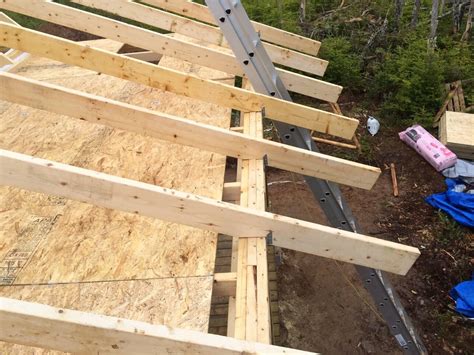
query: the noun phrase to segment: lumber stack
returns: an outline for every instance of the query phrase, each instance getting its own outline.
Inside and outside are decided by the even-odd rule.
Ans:
[[[452,151],[457,154],[458,157],[463,159],[474,160],[474,115],[465,113],[447,111],[440,121],[439,137],[441,142],[445,145]]]

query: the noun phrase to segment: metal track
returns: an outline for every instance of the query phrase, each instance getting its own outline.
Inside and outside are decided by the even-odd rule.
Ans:
[[[207,5],[220,27],[226,39],[240,63],[252,85],[257,92],[292,102],[292,98],[279,77],[271,60],[263,47],[259,36],[253,27],[243,6],[239,0],[206,0]],[[398,344],[405,354],[427,354],[426,349],[418,336],[386,274],[378,270],[360,266],[355,267],[365,287],[369,292]],[[338,185],[327,181],[305,176],[305,179],[332,226],[345,230],[362,233],[359,226],[346,202],[342,196]],[[273,121],[282,141],[286,144],[316,152],[319,151],[312,138],[309,130],[279,122]]]

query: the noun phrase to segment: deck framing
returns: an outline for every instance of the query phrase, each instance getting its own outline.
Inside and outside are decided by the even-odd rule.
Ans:
[[[267,240],[273,245],[405,275],[419,256],[418,249],[358,234],[266,212],[266,188],[264,159],[272,166],[370,190],[380,173],[378,169],[268,141],[263,138],[263,115],[279,121],[348,139],[352,139],[358,124],[358,120],[255,93],[247,82],[243,89],[147,63],[165,55],[216,69],[232,75],[243,76],[243,71],[229,50],[207,7],[187,1],[145,0],[140,4],[132,1],[73,0],[79,4],[100,9],[178,34],[165,35],[70,7],[47,1],[3,0],[0,7],[140,47],[148,51],[125,56],[113,53],[23,28],[0,17],[0,45],[58,61],[241,111],[243,129],[226,130],[84,93],[6,73],[0,73],[0,85],[10,88],[0,94],[0,99],[133,132],[238,158],[239,166],[237,182],[224,184],[223,200],[231,203],[216,200],[22,154],[0,150],[0,184],[57,196],[234,236],[231,272],[214,275],[214,293],[229,298],[228,335],[232,339],[127,320],[62,309],[0,297],[0,321],[8,326],[0,340],[70,352],[110,351],[111,346],[117,354],[138,351],[152,353],[172,347],[184,353],[199,352],[222,354],[259,353],[305,353],[271,346],[271,328],[267,260]],[[275,63],[312,74],[323,75],[328,63],[316,57],[321,43],[291,33],[253,22],[265,42],[265,47]],[[343,87],[279,68],[279,75],[291,91],[336,103]]]

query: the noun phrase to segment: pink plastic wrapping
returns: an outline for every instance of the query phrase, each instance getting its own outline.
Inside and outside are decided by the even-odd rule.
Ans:
[[[415,125],[410,127],[404,131],[399,133],[400,139],[414,149],[438,171],[441,171],[456,164],[457,159],[456,155],[441,143],[422,127],[419,125]]]

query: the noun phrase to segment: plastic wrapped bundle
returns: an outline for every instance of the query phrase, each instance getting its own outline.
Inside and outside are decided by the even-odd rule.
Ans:
[[[414,149],[438,171],[441,171],[456,164],[457,158],[455,154],[447,148],[428,132],[424,128],[419,125],[415,125],[410,127],[404,131],[399,133],[400,139]]]

